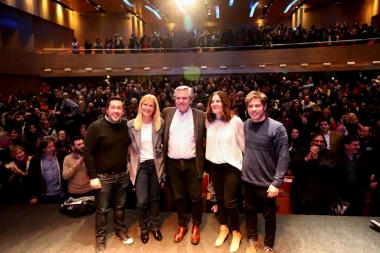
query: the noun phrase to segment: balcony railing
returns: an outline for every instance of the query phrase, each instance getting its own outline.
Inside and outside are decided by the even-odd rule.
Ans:
[[[82,47],[78,49],[74,49],[80,54],[99,54],[103,53],[114,54],[137,53],[157,53],[200,52],[212,52],[231,51],[254,50],[284,49],[286,49],[321,47],[345,46],[354,45],[371,44],[380,43],[380,38],[371,38],[367,39],[343,40],[330,41],[310,42],[298,43],[276,44],[251,45],[241,46],[222,46],[200,47],[190,47],[168,48],[145,48],[131,49],[127,48],[97,49],[85,49]],[[48,54],[53,53],[60,54],[64,54],[73,53],[73,48],[43,48],[44,53]]]

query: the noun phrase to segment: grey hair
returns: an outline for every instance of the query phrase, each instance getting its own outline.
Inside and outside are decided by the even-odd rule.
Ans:
[[[190,99],[193,99],[194,97],[194,92],[192,88],[188,86],[183,85],[178,87],[174,90],[174,97],[176,97],[177,90],[187,90],[189,91],[189,95]]]
[[[136,101],[137,103],[137,98],[133,98],[132,97],[131,102],[133,101]]]

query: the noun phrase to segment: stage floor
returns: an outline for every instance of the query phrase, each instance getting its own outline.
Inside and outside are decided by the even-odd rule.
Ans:
[[[70,218],[59,213],[59,205],[47,204],[32,206],[25,204],[14,204],[6,206],[0,206],[0,252],[13,253],[30,252],[43,253],[47,252],[82,253],[94,252],[95,242],[94,229],[95,215],[78,218]],[[373,253],[380,253],[380,233],[370,228],[370,217],[343,217],[321,216],[277,215],[277,232],[274,250],[278,253],[312,253],[356,253],[360,252]],[[219,252],[228,253],[232,237],[231,234],[221,247],[215,247],[214,244],[219,232],[218,222],[214,214],[204,214],[201,229],[201,241],[199,245],[195,246],[190,243],[190,232],[181,243],[173,243],[173,236],[177,228],[177,217],[175,213],[161,213],[160,220],[162,227],[163,241],[159,242],[154,240],[152,236],[147,244],[142,244],[139,237],[140,234],[135,210],[126,210],[126,222],[130,234],[134,239],[134,243],[130,245],[125,245],[114,237],[112,210],[110,211],[106,245],[106,252],[113,253],[121,252],[125,253],[140,252],[168,253],[187,252],[192,253]],[[240,215],[241,221],[242,242],[238,252],[245,252],[247,246],[244,215]],[[263,252],[263,219],[259,213],[260,246],[258,253]],[[380,217],[374,219],[380,222]]]

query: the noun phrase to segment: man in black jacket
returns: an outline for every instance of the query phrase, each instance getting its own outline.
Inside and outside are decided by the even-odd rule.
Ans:
[[[360,152],[360,144],[358,136],[349,135],[344,137],[343,140],[344,149],[339,158],[339,169],[343,176],[342,180],[340,183],[339,197],[349,202],[350,206],[345,215],[354,216],[361,216],[364,208],[364,196],[369,187],[371,179],[371,171],[374,171],[371,161],[366,155]]]
[[[291,190],[291,197],[295,202],[296,213],[301,214],[312,214],[327,215],[331,213],[329,209],[337,190],[337,183],[342,175],[339,172],[337,167],[338,163],[335,153],[327,148],[326,141],[322,133],[315,133],[312,137],[310,148],[302,148],[298,150],[292,158],[289,167],[295,178]]]

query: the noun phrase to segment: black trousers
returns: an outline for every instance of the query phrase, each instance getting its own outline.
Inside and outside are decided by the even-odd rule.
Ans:
[[[111,196],[114,195],[114,203],[113,207],[114,217],[114,224],[116,232],[125,232],[125,205],[127,193],[127,187],[129,183],[129,177],[126,171],[118,174],[112,175],[98,174],[99,179],[101,183],[101,187],[98,196],[97,206],[96,213],[96,223],[95,227],[96,241],[98,243],[104,243],[105,241],[107,226],[107,217],[110,205]]]
[[[273,248],[274,244],[276,228],[276,199],[267,197],[267,187],[257,187],[248,183],[244,182],[242,183],[243,191],[243,195],[245,203],[245,214],[246,220],[247,234],[248,240],[252,239],[256,241],[258,240],[257,217],[258,201],[260,201],[262,205],[262,210],[263,216],[265,220],[265,232],[264,245],[267,247]]]
[[[195,160],[185,162],[181,162],[175,161],[168,159],[167,164],[167,170],[173,191],[175,199],[176,207],[178,215],[178,221],[180,226],[187,226],[187,197],[190,197],[192,209],[192,217],[194,225],[200,225],[202,220],[202,177],[198,175],[196,168],[196,164]]]
[[[137,212],[139,220],[139,225],[142,233],[146,233],[150,230],[157,231],[159,228],[158,224],[159,214],[160,186],[157,175],[155,164],[141,163],[136,180],[135,185],[137,201]],[[148,220],[148,210],[150,206],[150,216]]]
[[[239,231],[240,224],[239,221],[238,194],[241,189],[241,171],[234,167],[229,164],[215,164],[209,161],[208,167],[209,174],[215,191],[217,202],[219,217],[219,221],[221,225],[228,225],[228,221],[227,216],[230,220],[232,230]]]

